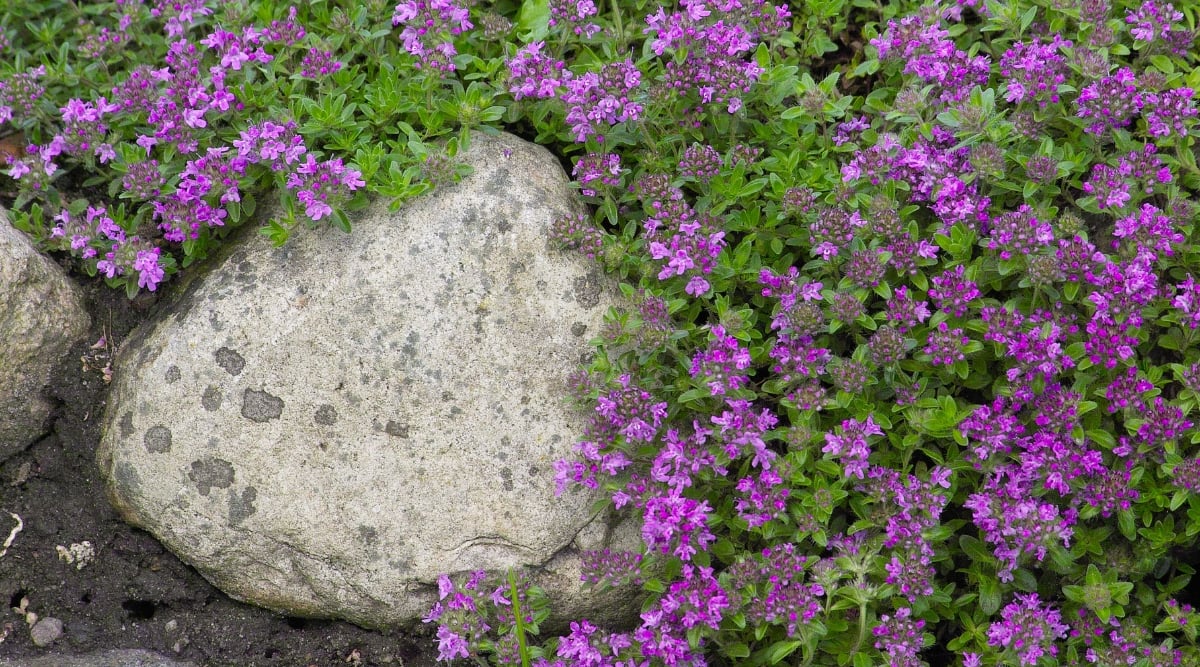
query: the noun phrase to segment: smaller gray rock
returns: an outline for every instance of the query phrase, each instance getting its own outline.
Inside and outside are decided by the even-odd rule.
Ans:
[[[195,663],[174,661],[148,651],[140,650],[112,650],[75,656],[59,655],[46,655],[35,658],[8,660],[0,658],[0,667],[196,667]]]
[[[59,639],[63,634],[63,624],[61,620],[51,617],[47,617],[39,620],[34,624],[30,631],[31,638],[34,644],[39,647],[44,647],[48,646]]]
[[[80,291],[56,264],[40,254],[25,235],[11,226],[6,210],[0,207],[0,463],[47,433],[54,404],[44,393],[54,367],[74,343],[87,332],[90,322]]]

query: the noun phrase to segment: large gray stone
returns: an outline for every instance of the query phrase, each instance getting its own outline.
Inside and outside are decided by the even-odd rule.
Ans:
[[[611,543],[613,531],[589,510],[598,496],[576,490],[555,498],[552,463],[571,454],[585,417],[563,403],[563,379],[584,357],[616,292],[586,260],[548,250],[546,231],[553,220],[578,209],[562,169],[547,151],[507,135],[497,138],[476,135],[463,159],[474,166],[474,175],[389,213],[382,201],[360,216],[353,233],[301,231],[280,250],[261,238],[251,239],[193,285],[168,314],[132,336],[118,355],[98,459],[113,503],[128,521],[146,529],[231,596],[292,615],[339,617],[373,628],[419,620],[434,600],[439,573],[533,567],[563,614],[615,620],[637,608],[629,590],[591,599],[579,589],[579,550]],[[636,531],[626,528],[624,545],[638,547]]]
[[[54,405],[43,393],[54,367],[68,350],[90,328],[90,319],[84,307],[81,293],[59,267],[37,251],[25,235],[12,227],[5,210],[0,207],[0,462],[19,451],[47,432],[48,420]]]

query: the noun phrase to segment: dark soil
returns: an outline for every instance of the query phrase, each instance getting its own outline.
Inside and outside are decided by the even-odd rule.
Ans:
[[[67,355],[55,373],[47,393],[60,402],[49,434],[22,452],[0,463],[0,548],[16,523],[9,513],[17,514],[25,525],[0,563],[0,659],[82,654],[109,649],[144,649],[204,667],[432,666],[436,643],[427,627],[411,631],[369,631],[344,622],[291,618],[232,600],[217,590],[147,533],[124,524],[106,500],[103,481],[93,460],[108,392],[103,370],[112,350],[138,324],[156,311],[155,296],[147,293],[130,303],[121,293],[83,277],[86,300],[94,324],[89,336]],[[64,634],[52,645],[42,649],[34,645],[24,617],[12,609],[25,601],[27,611],[63,621]],[[56,549],[87,540],[95,547],[95,559],[81,570],[61,560]],[[89,349],[103,335],[110,347]]]

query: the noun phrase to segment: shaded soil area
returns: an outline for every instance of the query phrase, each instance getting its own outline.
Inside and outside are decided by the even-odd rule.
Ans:
[[[427,666],[435,663],[436,643],[427,627],[411,631],[369,631],[344,622],[290,618],[227,598],[147,533],[124,524],[104,496],[104,485],[94,461],[107,394],[105,367],[116,346],[136,325],[156,312],[156,296],[147,293],[130,303],[123,294],[91,281],[83,286],[93,323],[90,335],[63,358],[47,392],[60,403],[49,435],[0,464],[0,550],[19,516],[24,526],[0,561],[0,659],[83,654],[101,650],[131,648],[152,650],[168,658],[206,667]],[[36,646],[26,616],[12,608],[22,608],[41,617],[61,620],[64,632],[51,645]],[[96,555],[81,568],[65,560],[59,552],[89,542]],[[107,345],[91,348],[103,336]]]

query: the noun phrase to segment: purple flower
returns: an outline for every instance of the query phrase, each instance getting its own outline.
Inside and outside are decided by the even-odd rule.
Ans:
[[[396,6],[392,20],[393,26],[405,25],[400,37],[406,51],[418,58],[416,68],[427,68],[440,72],[452,72],[456,70],[451,58],[458,54],[449,38],[474,27],[469,18],[469,10],[454,0],[409,0]]]
[[[642,537],[648,549],[665,554],[669,553],[685,561],[690,560],[699,550],[703,550],[716,539],[706,525],[711,508],[707,501],[699,501],[680,495],[679,490],[671,490],[664,495],[653,496],[646,500],[643,519]]]
[[[897,330],[905,334],[913,327],[925,321],[931,314],[927,303],[923,300],[918,301],[910,295],[907,286],[902,285],[896,288],[892,299],[888,302],[887,309],[888,321],[896,326]]]
[[[836,459],[843,459],[844,474],[848,477],[856,477],[861,480],[865,477],[870,450],[867,437],[873,435],[880,436],[884,434],[881,428],[873,422],[873,415],[869,415],[864,423],[854,419],[844,420],[839,428],[841,434],[827,433],[825,437],[826,445],[821,451]]]
[[[619,155],[610,153],[600,154],[592,152],[587,154],[577,161],[572,173],[581,187],[581,193],[586,196],[598,196],[598,192],[592,184],[597,181],[604,186],[619,187],[622,173]]]
[[[464,638],[455,633],[445,626],[439,626],[437,636],[439,641],[438,650],[439,650],[438,661],[450,661],[460,657],[465,658],[469,658],[468,643]]]
[[[1193,101],[1194,91],[1189,88],[1178,88],[1156,93],[1146,93],[1143,113],[1150,135],[1166,139],[1172,136],[1187,137],[1191,126],[1199,113]]]
[[[1200,285],[1191,274],[1188,274],[1186,281],[1175,286],[1176,293],[1170,304],[1182,315],[1181,320],[1193,329],[1200,328]]]
[[[889,667],[920,667],[926,664],[919,656],[924,643],[922,631],[925,624],[924,620],[911,618],[911,608],[901,607],[893,614],[881,614],[880,619],[881,624],[872,628],[872,633],[876,638],[875,647],[887,655]]]
[[[633,101],[641,84],[641,73],[630,58],[623,61],[606,63],[599,72],[590,72],[563,81],[566,90],[561,97],[567,105],[566,122],[571,126],[576,142],[583,143],[590,137],[598,135],[602,129],[601,124],[611,126],[621,122],[639,120],[643,110],[642,104]]]
[[[709,145],[702,145],[695,143],[686,149],[682,158],[677,165],[681,176],[694,179],[705,184],[719,173],[722,163],[721,157],[715,148]]]
[[[545,42],[537,41],[523,47],[506,63],[509,70],[509,89],[517,100],[529,97],[537,99],[545,99],[557,96],[559,88],[572,76],[570,71],[566,69],[562,61],[555,61],[541,53]]]
[[[946,322],[941,322],[934,330],[930,332],[924,353],[930,355],[930,362],[934,365],[953,365],[955,362],[965,360],[964,348],[970,342],[970,338],[964,334],[964,330],[960,328],[950,329]]]
[[[1087,132],[1097,135],[1102,134],[1108,130],[1127,126],[1134,115],[1140,111],[1145,103],[1145,99],[1138,89],[1134,72],[1128,68],[1121,68],[1117,72],[1083,88],[1077,99],[1077,117],[1094,119],[1086,128]]]
[[[550,0],[548,6],[550,17],[548,23],[549,27],[556,28],[561,25],[563,30],[571,32],[575,35],[590,39],[601,29],[598,25],[588,22],[589,18],[594,16],[599,12],[593,0]]]
[[[138,287],[147,289],[154,292],[157,286],[164,278],[164,270],[158,263],[160,251],[157,247],[151,249],[138,251],[132,268],[139,272]]]
[[[1062,621],[1061,614],[1057,609],[1042,603],[1037,593],[1022,594],[1017,593],[1013,601],[1001,610],[1001,621],[992,623],[987,630],[989,645],[999,649],[1013,651],[1022,667],[1035,667],[1043,656],[1057,657],[1058,649],[1054,642],[1065,637],[1069,629]]]
[[[770,624],[784,626],[788,637],[792,637],[819,613],[821,606],[818,598],[826,593],[820,584],[805,581],[816,560],[797,552],[794,544],[785,543],[763,549],[760,554],[733,564],[728,570],[732,591],[744,591],[742,610],[748,621],[754,624]]]
[[[928,294],[935,306],[957,317],[962,317],[967,311],[972,302],[979,297],[980,293],[975,282],[964,277],[965,266],[960,264],[954,268],[932,278],[933,287],[929,289]]]
[[[701,377],[708,386],[712,395],[723,395],[729,391],[734,391],[745,385],[748,380],[748,374],[741,372],[750,367],[751,359],[749,351],[733,336],[727,336],[724,327],[716,324],[711,331],[713,339],[705,350],[696,354],[692,359],[691,378]]]
[[[1160,37],[1165,39],[1171,30],[1174,23],[1183,20],[1184,15],[1168,2],[1158,2],[1154,0],[1145,0],[1137,10],[1127,10],[1126,23],[1132,26],[1129,33],[1136,39],[1145,42],[1153,42]]]
[[[1057,91],[1059,85],[1065,82],[1068,71],[1064,57],[1059,53],[1060,49],[1070,49],[1073,42],[1063,39],[1056,33],[1048,44],[1016,42],[1003,55],[1000,62],[1000,74],[1008,80],[1004,99],[1019,104],[1027,100],[1036,101],[1043,110],[1049,103],[1056,103],[1060,100]]]

